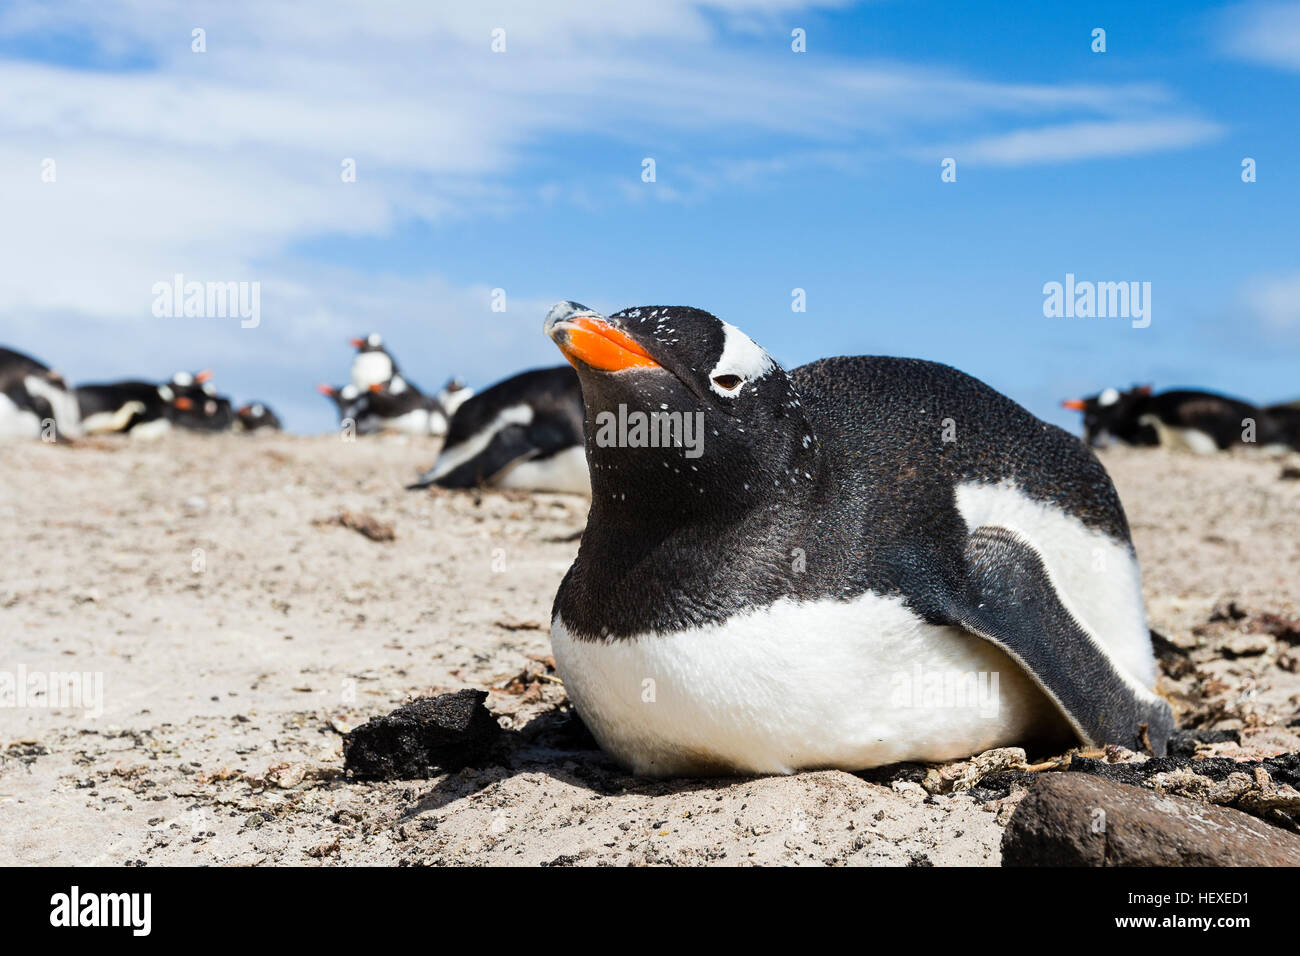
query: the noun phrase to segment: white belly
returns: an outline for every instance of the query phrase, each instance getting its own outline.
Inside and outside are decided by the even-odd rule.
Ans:
[[[655,776],[715,772],[784,773],[813,768],[860,769],[908,760],[941,761],[1020,741],[1058,721],[1049,702],[1011,660],[986,641],[955,628],[926,624],[895,598],[869,594],[847,602],[794,603],[789,600],[697,630],[603,642],[576,641],[558,616],[552,623],[552,648],[565,688],[602,748],[640,773]]]
[[[538,460],[524,460],[505,469],[493,482],[495,487],[579,494],[590,497],[590,479],[584,447],[574,446],[547,458]]]
[[[411,435],[430,435],[430,413],[425,409],[420,408],[391,418],[381,419],[383,431]]]
[[[1021,741],[1062,721],[1052,705],[1020,667],[990,643],[958,628],[927,624],[908,610],[898,598],[869,594],[844,602],[795,603],[788,600],[694,631],[607,642],[575,641],[559,617],[552,622],[552,644],[558,671],[584,720],[605,749],[641,774],[668,775],[719,769],[747,772],[782,772],[821,767],[859,769],[901,761],[941,761]],[[957,488],[956,504],[970,529],[991,524],[1014,530],[1038,550],[1061,603],[1134,685],[1153,688],[1156,674],[1136,561],[1128,547],[1006,484],[964,483]]]
[[[80,436],[80,410],[74,394],[57,386],[40,376],[29,376],[23,381],[30,395],[44,397],[49,403],[59,430],[66,437],[75,438]]]
[[[1148,425],[1154,428],[1157,433],[1159,444],[1166,448],[1185,451],[1202,455],[1211,455],[1217,453],[1220,449],[1212,436],[1196,428],[1165,425],[1156,415],[1148,414],[1139,417],[1139,424]]]
[[[171,421],[163,417],[134,426],[128,434],[134,440],[142,440],[147,441],[159,439],[170,433],[172,426]]]
[[[0,394],[0,437],[13,437],[36,438],[41,436],[41,422],[34,412],[24,409],[20,409],[5,394]]]
[[[393,366],[390,358],[385,352],[361,352],[355,356],[351,370],[351,383],[362,392],[368,391],[372,385],[381,385],[389,381],[393,375]]]

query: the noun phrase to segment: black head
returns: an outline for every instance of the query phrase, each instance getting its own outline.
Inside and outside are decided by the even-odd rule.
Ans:
[[[1114,439],[1133,445],[1156,444],[1153,430],[1139,421],[1152,390],[1150,385],[1143,385],[1124,391],[1108,388],[1095,395],[1080,399],[1071,399],[1062,403],[1063,407],[1082,412],[1085,442],[1093,447],[1102,447]]]
[[[350,339],[350,344],[359,352],[384,352],[384,346],[382,336],[378,333],[371,333],[364,337],[358,337]]]
[[[806,493],[816,473],[817,445],[798,398],[783,369],[742,331],[701,310],[687,307],[650,306],[625,310],[607,318],[574,302],[562,302],[550,310],[544,329],[578,371],[586,412],[586,446],[591,472],[594,510],[628,514],[724,517]]]

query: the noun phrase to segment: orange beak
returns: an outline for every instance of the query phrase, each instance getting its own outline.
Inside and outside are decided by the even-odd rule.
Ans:
[[[384,391],[384,385],[381,383],[374,383],[369,386],[369,391],[373,393],[378,393]]]
[[[1086,405],[1084,399],[1069,399],[1062,402],[1062,407],[1068,409],[1081,412],[1086,410]]]
[[[200,384],[205,383],[211,379],[214,373],[210,370],[205,369],[197,373],[194,377],[195,381]]]
[[[192,410],[193,406],[192,400],[186,397],[177,397],[173,403],[176,408],[186,411]]]
[[[596,317],[579,315],[556,323],[550,330],[550,335],[570,363],[577,367],[579,362],[601,371],[618,371],[630,368],[656,368],[660,365],[650,357],[649,353],[626,334],[609,323]]]
[[[351,345],[355,348],[360,349],[365,345],[365,341],[360,338],[353,338],[349,340]]]
[[[328,397],[332,397],[335,393],[335,388],[326,384],[317,384],[317,390],[319,393]]]

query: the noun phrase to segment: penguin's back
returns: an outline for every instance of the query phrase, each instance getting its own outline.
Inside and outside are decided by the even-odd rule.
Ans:
[[[833,474],[826,487],[862,490],[875,523],[907,523],[924,517],[933,508],[949,504],[961,484],[1014,485],[1024,496],[1070,515],[1088,527],[1120,542],[1129,542],[1129,528],[1117,494],[1102,464],[1078,438],[1041,420],[979,380],[948,366],[923,360],[877,356],[827,357],[789,372]]]

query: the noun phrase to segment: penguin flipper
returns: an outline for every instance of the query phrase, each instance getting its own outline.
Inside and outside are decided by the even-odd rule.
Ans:
[[[1157,757],[1166,753],[1168,739],[1175,725],[1169,704],[1125,674],[1062,603],[1038,552],[1018,534],[1004,527],[986,526],[973,529],[966,544],[967,601],[950,612],[965,629],[995,644],[1014,659],[1050,697],[1085,743],[1095,746],[1113,743],[1141,751],[1148,746]]]

